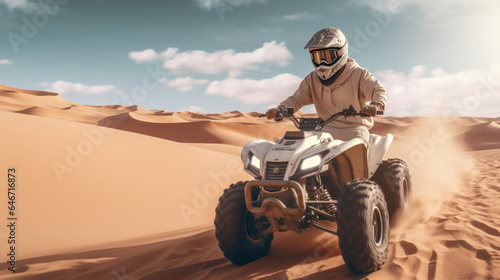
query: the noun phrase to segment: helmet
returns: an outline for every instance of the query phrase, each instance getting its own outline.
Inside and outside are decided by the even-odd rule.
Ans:
[[[348,57],[348,45],[346,37],[338,28],[332,27],[324,28],[315,33],[304,48],[309,50],[312,62],[320,79],[324,81],[329,79],[336,73],[346,64]]]

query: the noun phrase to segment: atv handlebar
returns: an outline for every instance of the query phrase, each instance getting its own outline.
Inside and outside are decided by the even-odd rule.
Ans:
[[[329,123],[342,116],[346,117],[359,116],[366,117],[370,117],[369,115],[361,113],[355,110],[351,104],[348,109],[344,109],[341,111],[331,116],[326,120],[318,119],[316,126],[314,130],[316,131],[320,131]],[[305,118],[301,118],[297,119],[294,115],[294,108],[278,108],[279,112],[277,113],[277,117],[280,118],[288,117],[294,124],[298,129],[301,129],[301,124]],[[385,111],[377,111],[377,115],[383,115]],[[258,117],[264,117],[267,115],[265,114],[261,115]]]
[[[280,120],[285,117],[289,117],[287,118],[293,117],[294,113],[294,109],[292,108],[279,107],[278,110],[276,117],[276,118]],[[262,117],[266,117],[268,115],[264,114],[262,114],[258,116],[260,117],[258,118]]]

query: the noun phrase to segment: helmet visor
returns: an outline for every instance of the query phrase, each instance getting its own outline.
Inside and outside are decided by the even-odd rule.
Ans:
[[[325,49],[311,50],[310,53],[311,59],[316,66],[323,65],[331,66],[335,63],[338,57],[342,56],[345,51],[344,48],[336,49],[338,48],[327,48],[329,49]]]

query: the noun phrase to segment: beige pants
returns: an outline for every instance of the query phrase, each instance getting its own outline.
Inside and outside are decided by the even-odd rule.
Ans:
[[[334,139],[338,139],[344,141],[353,140],[351,139],[358,138],[362,140],[367,144],[368,144],[369,138],[369,131],[367,127],[365,126],[356,126],[358,127],[340,128],[325,127],[322,132],[325,132],[330,133],[333,137]]]

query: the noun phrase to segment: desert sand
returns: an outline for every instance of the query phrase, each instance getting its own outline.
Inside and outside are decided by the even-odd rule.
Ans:
[[[396,137],[387,157],[400,157],[409,163],[412,175],[414,195],[411,212],[392,226],[388,260],[381,270],[367,275],[357,275],[350,272],[343,262],[337,243],[337,237],[313,228],[301,234],[290,232],[276,233],[269,255],[239,268],[225,259],[217,245],[213,225],[218,196],[233,182],[252,179],[242,168],[239,154],[243,145],[255,138],[271,140],[294,128],[290,121],[275,122],[258,118],[258,113],[229,112],[218,114],[149,110],[136,106],[86,106],[66,101],[60,94],[19,89],[0,85],[0,145],[2,192],[0,197],[1,219],[7,225],[7,169],[15,166],[17,175],[16,200],[16,274],[9,271],[7,262],[9,229],[4,224],[0,229],[0,279],[229,279],[500,279],[500,119],[463,117],[378,117],[372,133],[382,135],[392,133]]]

